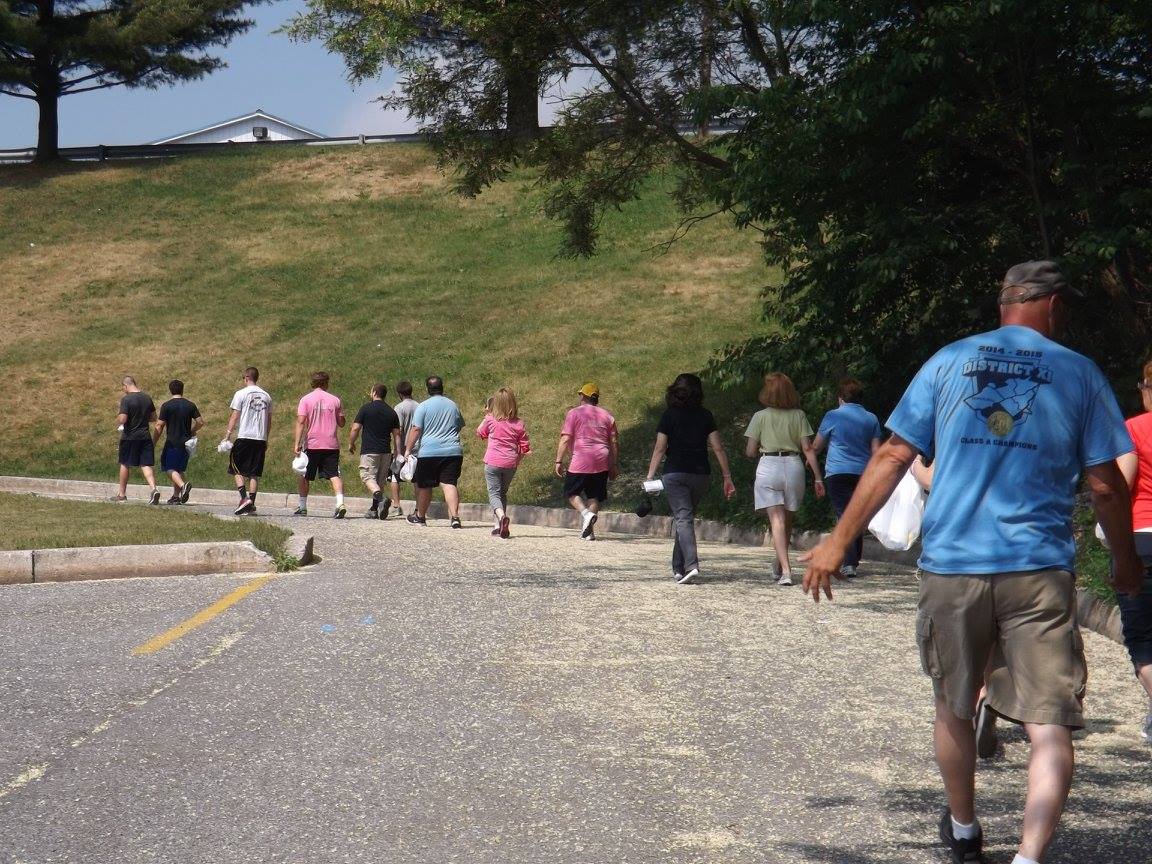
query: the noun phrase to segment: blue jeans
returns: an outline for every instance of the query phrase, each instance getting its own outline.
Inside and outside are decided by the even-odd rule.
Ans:
[[[1124,594],[1117,594],[1117,600],[1121,615],[1124,642],[1134,666],[1137,671],[1144,665],[1152,664],[1152,533],[1135,533],[1134,538],[1137,551],[1145,565],[1145,576],[1141,593],[1134,598]]]
[[[824,478],[826,490],[838,521],[843,515],[862,475],[854,474],[834,474]],[[858,566],[862,557],[863,541],[863,533],[854,540],[846,550],[843,564],[854,568]]]

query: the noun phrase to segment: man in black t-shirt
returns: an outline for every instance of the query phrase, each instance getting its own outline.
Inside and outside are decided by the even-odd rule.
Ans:
[[[167,438],[161,453],[161,469],[170,475],[174,491],[167,503],[171,505],[186,504],[192,489],[185,476],[190,456],[187,446],[189,439],[193,438],[203,425],[203,420],[197,406],[183,396],[184,385],[181,380],[175,379],[169,382],[169,392],[173,397],[161,405],[153,437],[154,443],[158,442],[161,435],[167,432]]]
[[[149,425],[156,417],[155,405],[150,396],[139,389],[133,376],[125,376],[122,380],[124,395],[120,402],[117,420],[121,434],[119,445],[119,491],[114,500],[125,502],[130,468],[139,467],[150,488],[150,503],[155,505],[160,503],[160,494],[156,487],[154,472],[154,444]]]
[[[387,385],[377,384],[371,390],[371,401],[361,406],[354,420],[349,441],[349,454],[355,454],[357,438],[363,433],[362,450],[359,465],[360,477],[372,494],[372,504],[366,515],[370,518],[387,519],[388,505],[381,506],[383,495],[381,487],[389,472],[393,452],[399,452],[400,442],[400,420],[395,410],[384,401],[387,394]]]

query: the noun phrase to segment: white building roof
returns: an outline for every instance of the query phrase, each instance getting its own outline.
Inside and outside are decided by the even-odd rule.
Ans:
[[[272,121],[299,131],[306,137],[322,139],[328,136],[273,115],[258,108],[252,112],[215,123],[208,126],[149,142],[151,144],[177,143],[183,139],[209,132],[234,124],[247,123],[251,121]]]

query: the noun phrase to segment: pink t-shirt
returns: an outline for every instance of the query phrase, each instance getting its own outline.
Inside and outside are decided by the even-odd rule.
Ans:
[[[307,418],[305,446],[307,450],[339,450],[339,443],[337,433],[339,422],[343,417],[341,399],[318,387],[299,401],[297,416]]]
[[[501,468],[517,468],[522,457],[530,452],[528,435],[521,420],[496,420],[491,415],[487,415],[475,432],[480,439],[487,439],[487,447],[484,459],[484,464]]]
[[[568,469],[571,473],[597,473],[609,471],[611,464],[611,453],[610,444],[617,431],[614,417],[603,408],[588,403],[569,410],[564,421],[561,433],[572,437],[572,456]]]

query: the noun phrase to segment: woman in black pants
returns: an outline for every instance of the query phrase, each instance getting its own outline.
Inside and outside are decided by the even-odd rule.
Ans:
[[[724,496],[730,499],[735,493],[728,461],[712,413],[702,406],[703,392],[701,380],[695,375],[686,373],[678,376],[666,393],[666,409],[659,422],[647,479],[654,480],[662,459],[666,459],[662,481],[673,516],[675,538],[672,558],[673,576],[677,584],[692,584],[699,576],[699,565],[694,526],[695,511],[708,488],[710,471],[708,448],[713,451],[722,473]]]

